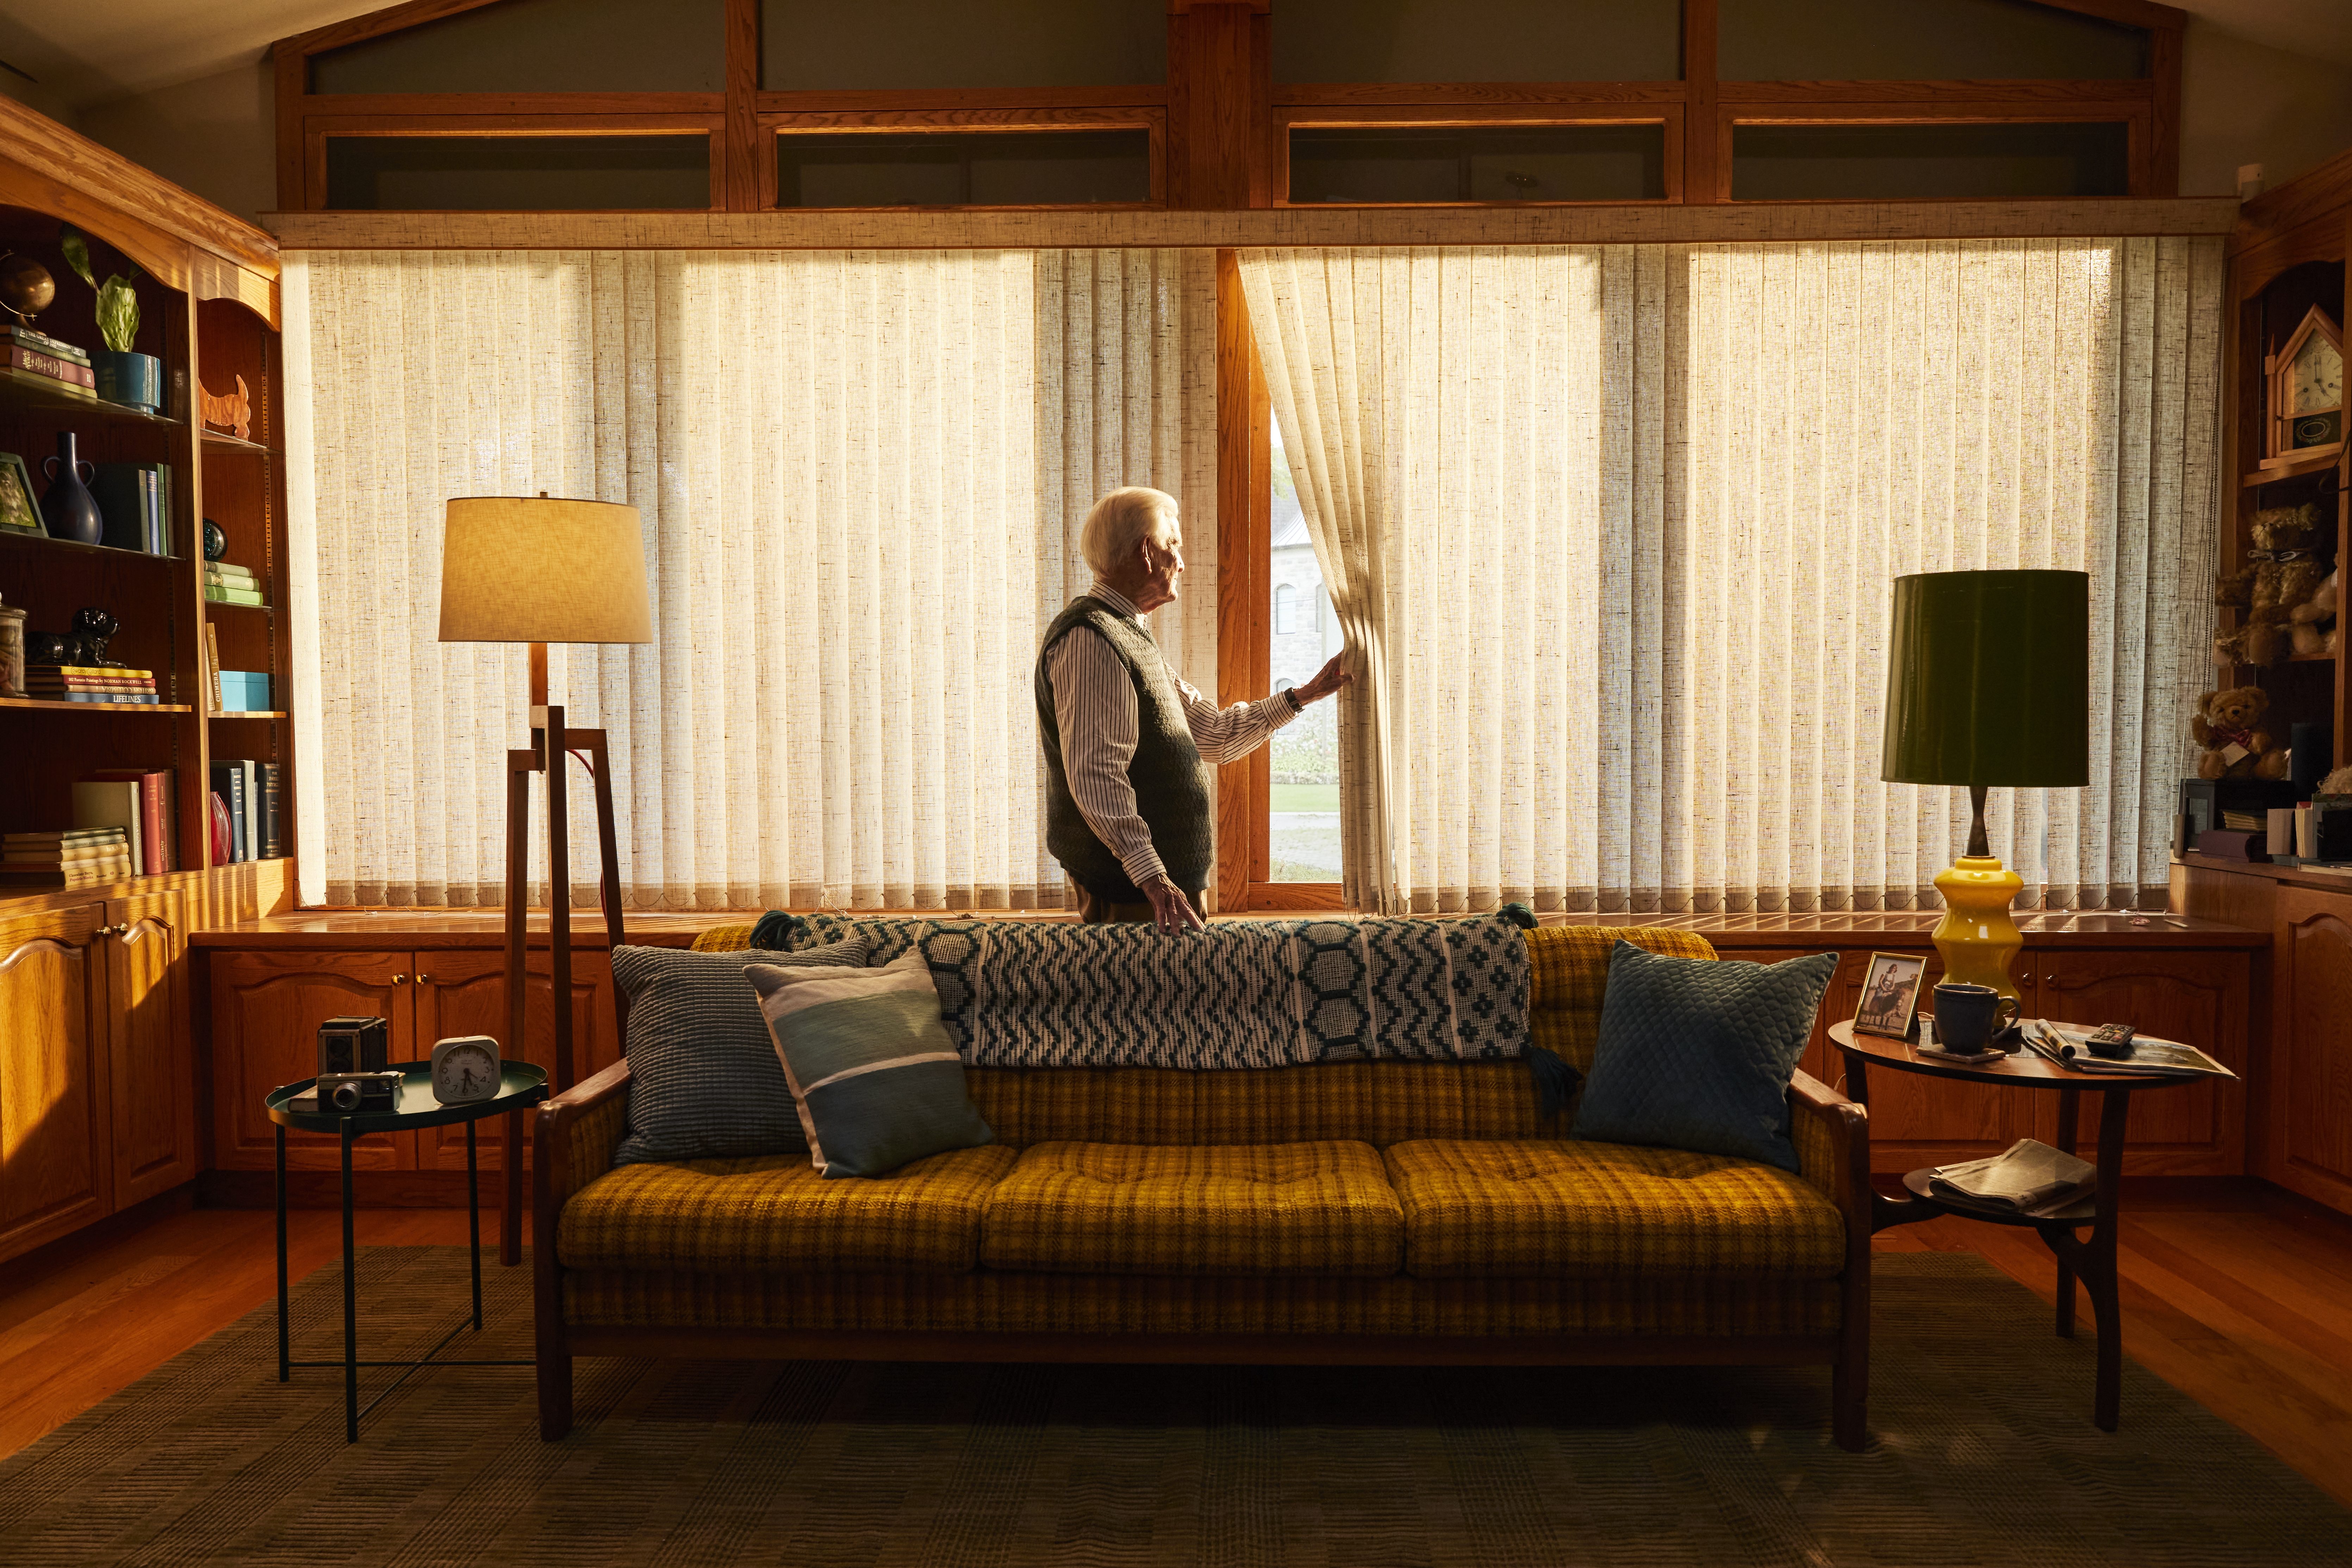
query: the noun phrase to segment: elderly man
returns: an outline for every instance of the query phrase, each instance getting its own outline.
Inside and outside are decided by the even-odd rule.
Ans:
[[[1336,656],[1307,685],[1222,710],[1170,671],[1141,616],[1177,599],[1177,581],[1185,569],[1176,500],[1157,489],[1133,487],[1114,490],[1096,503],[1082,528],[1081,549],[1096,578],[1048,626],[1037,663],[1034,694],[1050,774],[1047,846],[1080,889],[1081,919],[1091,923],[1151,921],[1164,932],[1202,927],[1202,895],[1215,863],[1206,762],[1227,763],[1247,754],[1308,705],[1346,687],[1350,679]]]

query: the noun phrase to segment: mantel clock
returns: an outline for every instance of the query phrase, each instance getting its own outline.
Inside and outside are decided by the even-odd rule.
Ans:
[[[2281,348],[2267,363],[2269,448],[2267,467],[2341,449],[2345,407],[2341,329],[2318,306],[2313,306]]]

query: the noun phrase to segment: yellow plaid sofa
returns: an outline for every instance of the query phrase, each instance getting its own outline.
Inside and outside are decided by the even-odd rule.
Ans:
[[[612,1166],[626,1118],[626,1061],[541,1105],[534,1126],[534,1254],[541,1430],[552,1439],[571,1427],[572,1359],[581,1354],[792,1358],[1498,1363],[1592,1362],[1820,1363],[1832,1367],[1832,1433],[1848,1448],[1864,1443],[1868,1310],[1868,1199],[1863,1110],[1800,1072],[1790,1090],[1801,1174],[1721,1156],[1567,1140],[1571,1111],[1543,1117],[1525,1063],[1364,1061],[1253,1071],[1095,1068],[971,1068],[968,1088],[998,1142],[917,1161],[880,1180],[824,1181],[803,1155]],[[1712,960],[1699,935],[1664,928],[1552,927],[1529,931],[1533,1042],[1589,1070],[1612,942]],[[722,952],[748,945],[746,926],[706,931],[695,945]]]

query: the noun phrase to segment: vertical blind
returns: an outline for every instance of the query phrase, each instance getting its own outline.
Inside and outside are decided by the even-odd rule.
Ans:
[[[1891,579],[1909,572],[2032,566],[2083,569],[2093,578],[2094,779],[2088,790],[1995,792],[1994,847],[2052,908],[2162,902],[2174,785],[2188,757],[2180,718],[2202,679],[2217,498],[2220,247],[2212,240],[2142,240],[1244,252],[1244,290],[1312,537],[1366,679],[1340,699],[1349,892],[1359,907],[1447,910],[1527,898],[1539,908],[1672,912],[1931,907],[1931,879],[1963,843],[1965,800],[1876,779]]]
[[[1214,541],[1213,279],[1204,254],[961,252],[310,253],[287,267],[297,710],[296,742],[306,833],[301,896],[331,904],[495,904],[502,900],[503,752],[524,739],[524,650],[436,642],[441,504],[452,495],[547,493],[635,504],[644,526],[656,630],[649,647],[551,648],[551,698],[611,737],[625,894],[633,907],[1055,907],[1065,885],[1042,840],[1043,777],[1030,677],[1038,632],[1083,578],[1075,533],[1095,492],[1147,483],[1183,495],[1194,561],[1186,597],[1155,628],[1192,679],[1214,685]],[[593,901],[593,827],[577,809],[571,826],[575,901]]]

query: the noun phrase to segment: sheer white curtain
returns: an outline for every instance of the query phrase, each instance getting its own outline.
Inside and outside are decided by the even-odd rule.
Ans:
[[[2173,785],[2187,753],[2179,717],[2200,676],[2216,490],[2220,250],[2212,241],[2136,240],[1244,253],[1244,289],[1303,505],[1367,681],[1343,714],[1350,889],[1366,907],[1454,910],[1523,897],[1546,909],[1659,910],[1911,907],[1961,845],[1967,813],[1944,793],[1876,782],[1890,579],[1906,572],[2065,565],[2093,575],[2095,782],[2088,791],[1996,792],[1995,848],[2028,879],[2028,900],[2077,908],[2161,900]]]
[[[303,897],[333,904],[496,904],[502,897],[502,752],[523,738],[522,650],[436,643],[441,502],[451,495],[545,492],[634,503],[644,519],[656,628],[650,647],[551,649],[551,696],[612,736],[624,886],[634,907],[1052,907],[1065,885],[1041,838],[1043,775],[1030,682],[1038,630],[1064,600],[1076,525],[1068,487],[1147,481],[1185,493],[1214,414],[1198,359],[1210,312],[1186,292],[1181,256],[1150,252],[1107,266],[1023,252],[365,253],[298,255],[288,268],[295,596],[317,630],[298,646],[297,772],[304,786]],[[596,853],[586,812],[572,813],[573,900],[592,901]],[[1060,322],[1118,323],[1072,368]],[[1213,536],[1213,483],[1200,483],[1189,514]],[[1191,588],[1213,607],[1213,565]],[[1073,430],[1103,436],[1070,460]]]

